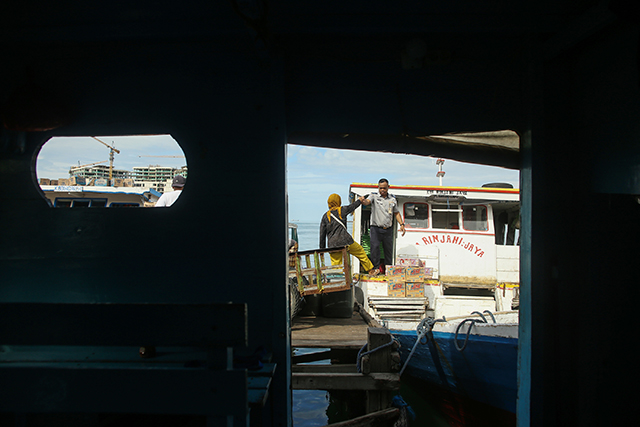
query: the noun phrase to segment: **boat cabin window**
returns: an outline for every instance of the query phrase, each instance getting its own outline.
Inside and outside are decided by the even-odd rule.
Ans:
[[[459,229],[459,213],[461,210],[458,204],[432,204],[432,227],[436,229]]]
[[[106,203],[106,199],[98,199],[76,198],[57,198],[52,206],[56,207],[69,208],[92,207],[105,207]]]
[[[465,230],[480,231],[488,231],[487,212],[487,208],[484,206],[463,206],[463,227]]]
[[[163,193],[171,192],[174,181],[178,175],[188,180],[188,169],[185,155],[177,141],[169,134],[145,134],[140,135],[90,136],[55,136],[45,141],[38,153],[35,166],[38,189],[50,208],[154,207]],[[161,203],[162,207],[170,207],[172,202],[167,204]],[[173,202],[181,204],[181,197]]]
[[[82,199],[84,200],[75,200],[72,205],[72,207],[89,207],[90,205],[90,200]]]
[[[407,228],[428,228],[428,204],[424,203],[404,203],[404,223]]]

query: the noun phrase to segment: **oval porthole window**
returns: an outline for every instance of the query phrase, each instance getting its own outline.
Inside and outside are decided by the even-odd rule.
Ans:
[[[182,191],[185,187],[188,176],[188,169],[185,155],[177,141],[169,135],[136,135],[132,136],[107,136],[53,137],[44,144],[38,154],[36,165],[37,182],[51,208],[122,208],[145,207],[169,207],[176,203]]]

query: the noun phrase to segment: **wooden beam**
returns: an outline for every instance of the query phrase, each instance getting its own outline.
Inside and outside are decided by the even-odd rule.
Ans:
[[[382,327],[382,326],[376,319],[371,316],[359,302],[355,301],[355,305],[356,309],[359,313],[368,326],[375,327]]]
[[[390,421],[399,418],[399,408],[389,408],[383,410],[371,413],[345,421],[330,424],[324,427],[367,427],[385,421]]]
[[[341,340],[338,338],[325,337],[316,339],[315,338],[307,339],[296,339],[292,346],[299,348],[330,348],[338,350],[353,351],[357,351],[361,349],[365,343],[366,339],[361,340],[357,339],[349,339]]]
[[[321,365],[316,364],[312,365],[292,365],[292,372],[299,373],[357,373],[357,369],[355,364],[347,364],[325,365]]]
[[[292,389],[297,390],[398,390],[400,387],[400,378],[398,374],[392,373],[373,373],[368,375],[353,373],[331,373],[327,374],[319,373],[300,373],[292,372]]]

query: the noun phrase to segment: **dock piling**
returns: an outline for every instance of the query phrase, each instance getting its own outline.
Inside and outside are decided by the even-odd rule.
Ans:
[[[371,374],[380,373],[390,373],[392,362],[391,356],[392,346],[384,346],[394,339],[386,328],[368,327],[368,352],[378,348],[380,349],[368,355],[368,367],[364,369]],[[366,409],[367,413],[376,412],[390,407],[392,396],[390,390],[368,390],[366,393]]]
[[[295,355],[292,359],[292,388],[302,390],[349,390],[353,393],[361,393],[363,405],[360,410],[365,414],[340,425],[358,426],[371,425],[374,420],[388,426],[388,418],[397,418],[397,408],[392,409],[392,397],[400,386],[400,377],[398,373],[397,352],[392,336],[389,331],[362,315],[361,306],[356,302],[356,309],[351,318],[332,318],[307,316],[294,318],[292,326],[292,346],[298,348],[317,348],[317,352],[311,354]],[[376,350],[363,357],[359,364],[361,373],[357,369],[358,362],[356,357],[366,344],[366,351]],[[328,360],[329,364],[305,364],[320,360]]]

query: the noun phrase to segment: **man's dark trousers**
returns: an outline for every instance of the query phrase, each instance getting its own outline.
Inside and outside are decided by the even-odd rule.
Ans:
[[[393,226],[386,229],[372,225],[370,228],[370,237],[371,259],[375,269],[380,266],[380,244],[383,244],[384,256],[384,265],[391,265],[393,257],[393,233],[394,229]]]

